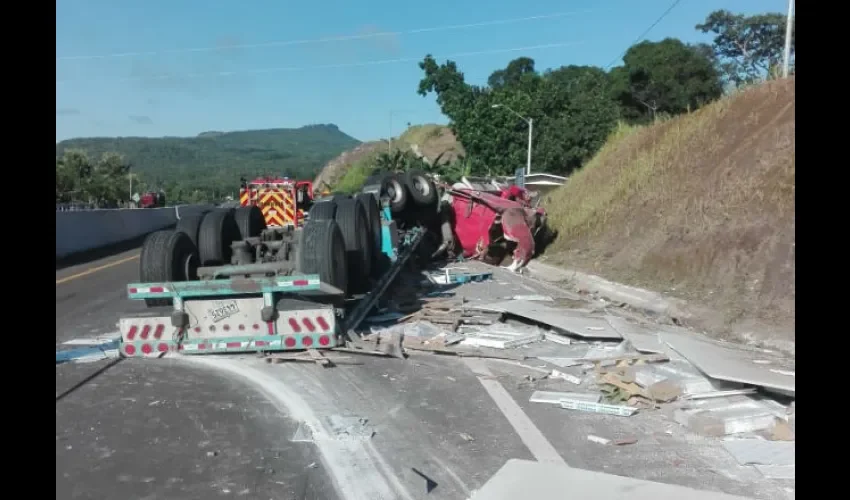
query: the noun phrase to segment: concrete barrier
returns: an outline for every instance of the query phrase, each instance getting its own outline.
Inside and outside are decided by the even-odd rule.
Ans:
[[[196,214],[212,209],[213,205],[184,205],[184,206],[149,209],[126,209],[79,211],[75,212],[56,212],[56,259],[80,252],[99,248],[134,239],[155,231],[174,226],[180,217]]]

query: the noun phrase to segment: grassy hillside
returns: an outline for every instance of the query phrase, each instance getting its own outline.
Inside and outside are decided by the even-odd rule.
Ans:
[[[388,152],[390,144],[385,140],[364,143],[328,162],[314,182],[316,186],[326,185],[335,188],[350,186],[358,187],[380,154]],[[448,127],[434,124],[412,126],[392,142],[392,150],[410,151],[430,162],[434,161],[439,157],[440,165],[451,161],[464,154],[463,148]]]
[[[618,281],[670,293],[722,312],[705,319],[704,328],[726,327],[726,331],[758,330],[768,324],[771,337],[794,340],[795,303],[795,83],[794,78],[774,81],[739,92],[694,113],[645,127],[620,127],[590,164],[572,176],[568,184],[552,194],[547,204],[553,225],[561,234],[547,253],[547,261],[599,274]]]
[[[348,149],[357,146],[360,142],[342,132],[334,125],[314,125],[293,129],[275,129],[232,132],[206,132],[191,138],[170,137],[158,138],[125,137],[113,138],[85,138],[62,141],[56,145],[57,156],[70,147],[87,150],[93,156],[108,150],[124,154],[148,185],[162,185],[173,191],[200,190],[206,193],[231,193],[237,190],[240,175],[250,177],[267,173],[284,174],[300,178],[312,178],[326,162]],[[171,196],[181,196],[177,192]]]

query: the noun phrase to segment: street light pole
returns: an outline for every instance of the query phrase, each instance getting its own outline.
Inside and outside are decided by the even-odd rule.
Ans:
[[[533,119],[529,117],[528,122],[528,140],[527,159],[527,163],[526,176],[531,175],[531,168],[532,146]]]
[[[794,0],[789,0],[786,27],[783,63],[783,77],[788,77],[789,72],[790,56],[792,27],[794,4]]]
[[[496,109],[501,108],[505,108],[528,124],[528,139],[527,158],[526,175],[531,175],[532,142],[533,132],[533,119],[525,117],[508,106],[501,104],[495,104],[490,107]]]

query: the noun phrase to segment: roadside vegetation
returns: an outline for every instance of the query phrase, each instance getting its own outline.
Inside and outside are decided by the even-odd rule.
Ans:
[[[417,90],[421,96],[435,95],[443,114],[449,118],[448,128],[434,125],[412,127],[395,142],[402,152],[436,143],[433,134],[441,134],[460,143],[455,147],[445,140],[427,154],[410,156],[427,158],[435,171],[450,177],[463,173],[478,175],[511,175],[526,164],[528,123],[514,113],[533,120],[533,171],[569,176],[593,158],[612,133],[623,127],[643,125],[694,112],[730,93],[775,76],[781,62],[786,20],[785,14],[773,13],[745,16],[722,10],[710,13],[695,29],[714,37],[711,44],[687,44],[672,38],[637,43],[626,51],[621,65],[608,68],[570,65],[540,71],[532,58],[520,57],[494,71],[483,86],[467,82],[459,66],[450,60],[441,63],[428,54],[419,65],[424,73]],[[394,152],[386,152],[387,142],[376,143],[370,154],[347,164],[353,171],[344,178],[343,157],[333,162],[338,182],[329,185],[341,190],[349,189],[379,164],[391,164]],[[435,161],[437,155],[453,148],[454,153]],[[795,43],[792,36],[792,74]]]

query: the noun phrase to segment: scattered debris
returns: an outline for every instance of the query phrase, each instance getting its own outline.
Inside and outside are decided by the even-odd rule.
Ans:
[[[616,446],[623,446],[627,445],[636,444],[638,440],[635,438],[624,438],[620,439],[617,439],[612,442]]]
[[[540,295],[516,295],[507,299],[510,300],[520,300],[529,301],[550,302],[554,302],[554,298],[550,296]]]
[[[567,381],[576,385],[580,385],[582,383],[582,379],[576,376],[556,370],[552,370],[548,377],[551,379],[559,379]]]
[[[759,386],[793,396],[795,392],[795,377],[777,373],[764,366],[753,363],[757,355],[752,351],[699,338],[694,335],[673,334],[665,331],[660,335],[664,342],[684,357],[697,368],[708,376],[714,379]]]
[[[544,391],[535,391],[529,400],[529,402],[555,404],[560,404],[562,400],[584,401],[593,403],[597,403],[602,397],[598,394],[566,392]]]
[[[410,468],[413,472],[425,480],[426,484],[426,494],[432,492],[439,484],[433,480],[420,471],[415,468]]]
[[[608,439],[593,435],[588,435],[586,440],[603,445],[608,445],[611,441]]]
[[[682,486],[626,477],[569,467],[565,464],[511,459],[477,491],[471,496],[469,500],[513,500],[519,498],[525,498],[537,500],[562,500],[568,492],[569,498],[617,499],[628,498],[635,500],[659,499],[718,500],[746,500],[746,498],[712,491],[703,491]]]
[[[754,468],[760,472],[764,477],[772,479],[786,479],[795,480],[795,465],[754,465]]]
[[[558,309],[530,301],[511,300],[476,306],[480,309],[502,312],[527,319],[537,323],[541,323],[579,337],[607,339],[621,339],[622,337],[604,318],[594,317],[574,310]]]
[[[287,362],[310,362],[327,368],[335,366],[337,364],[360,364],[349,360],[352,358],[345,356],[326,356],[323,352],[313,349],[308,349],[305,351],[290,353],[283,353],[271,355],[265,353],[261,353],[267,363],[273,363],[277,364]]]
[[[466,433],[462,432],[460,432],[459,435],[464,441],[471,442],[476,440],[470,435]]]
[[[728,440],[723,442],[723,447],[741,465],[791,466],[795,465],[795,443],[791,442],[787,442],[767,441],[759,439],[741,439],[737,440]]]
[[[675,410],[673,416],[675,421],[700,435],[712,437],[719,437],[733,434],[750,433],[768,430],[774,426],[777,416],[775,410],[769,408],[757,400],[746,398],[742,400],[731,398],[727,400],[706,400],[698,402],[715,402],[720,404],[709,407],[683,408]]]
[[[612,415],[619,416],[630,416],[637,412],[639,408],[626,406],[590,402],[571,399],[564,399],[559,401],[561,408],[586,412]]]

